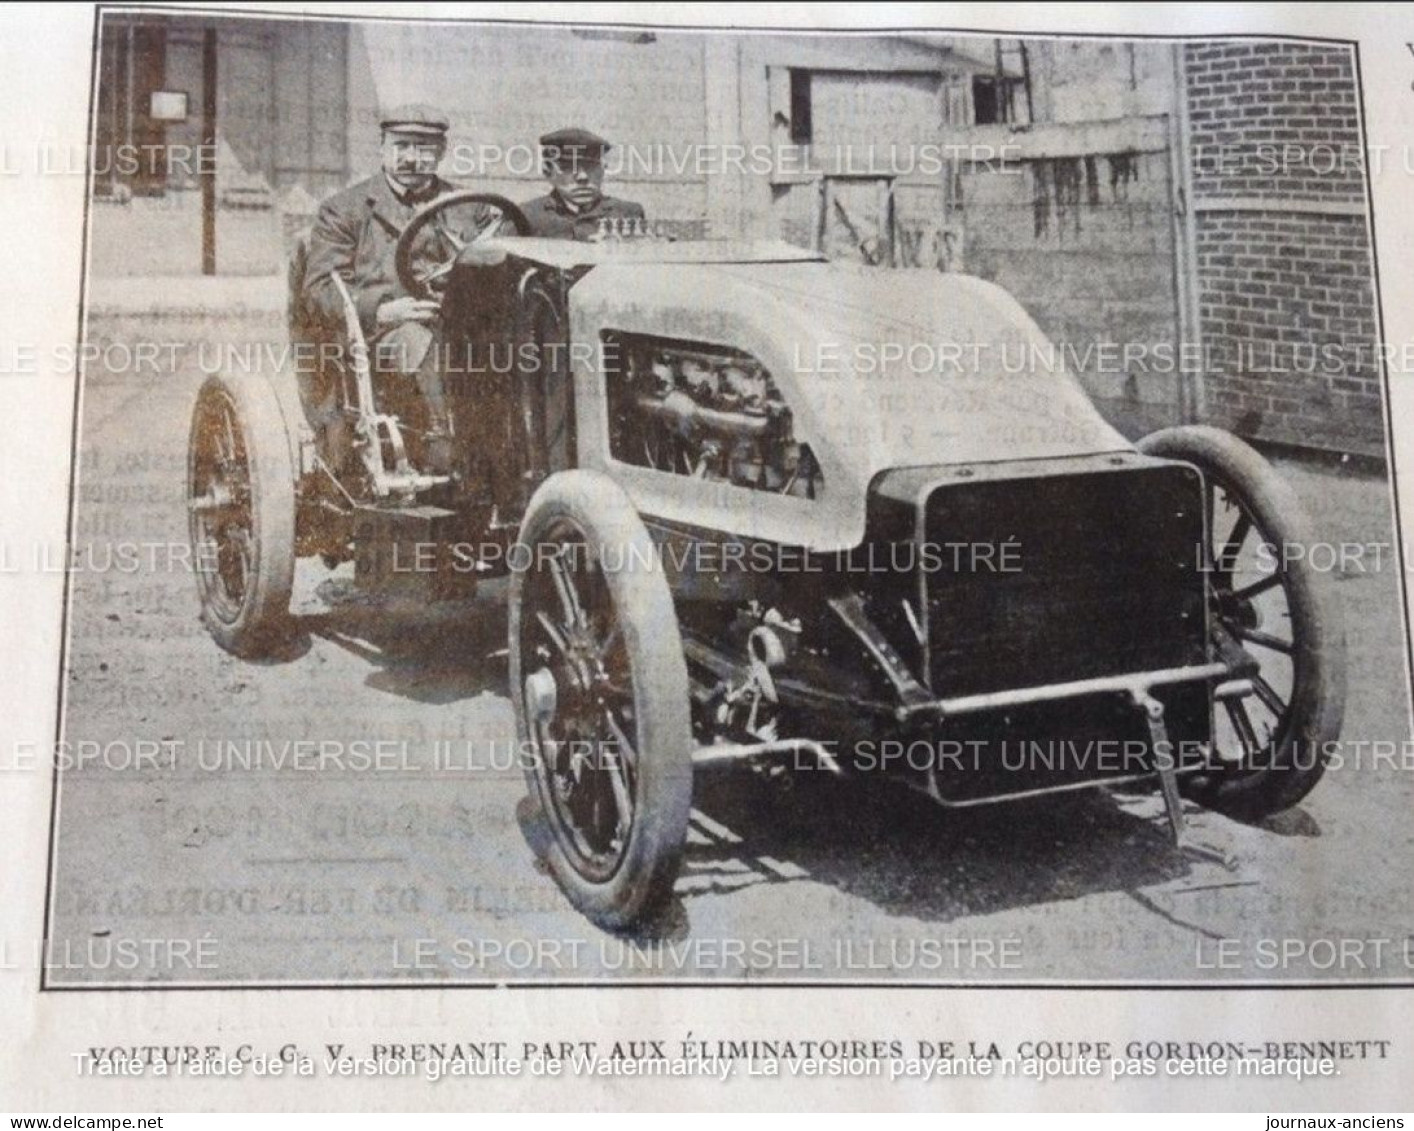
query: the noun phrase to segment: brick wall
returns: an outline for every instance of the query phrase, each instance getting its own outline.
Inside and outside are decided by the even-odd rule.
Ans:
[[[1291,197],[1364,202],[1365,190],[1353,60],[1348,48],[1299,43],[1238,43],[1211,41],[1185,47],[1195,193],[1213,195],[1249,194],[1272,199]]]
[[[1371,257],[1353,60],[1349,49],[1310,44],[1210,42],[1186,46],[1199,301],[1209,417],[1255,438],[1371,454],[1382,454],[1384,433]]]

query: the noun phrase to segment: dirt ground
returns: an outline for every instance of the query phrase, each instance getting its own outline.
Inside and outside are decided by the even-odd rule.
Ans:
[[[690,848],[670,923],[658,939],[605,936],[576,913],[536,862],[521,770],[492,764],[515,734],[506,688],[504,588],[489,583],[472,604],[389,610],[358,599],[345,576],[302,562],[297,582],[303,634],[280,662],[244,663],[219,650],[199,627],[192,577],[172,560],[106,569],[104,554],[120,544],[185,545],[183,482],[188,411],[202,375],[194,362],[158,379],[93,372],[84,395],[78,547],[91,557],[73,576],[65,742],[107,744],[104,757],[61,774],[51,906],[50,981],[363,982],[634,978],[1089,982],[1245,980],[1414,979],[1411,776],[1403,762],[1341,766],[1299,808],[1256,828],[1187,806],[1195,840],[1235,858],[1235,867],[1171,848],[1157,799],[1095,793],[989,809],[947,813],[896,786],[820,780],[784,795],[751,773],[699,774]],[[1398,575],[1388,551],[1381,570],[1349,569],[1337,576],[1349,626],[1349,696],[1344,735],[1353,761],[1360,741],[1409,742],[1409,701]],[[1366,471],[1285,459],[1280,465],[1331,541],[1394,543],[1387,481]],[[397,767],[379,770],[202,769],[221,743],[381,741]],[[209,940],[197,967],[167,947],[129,965],[94,958],[122,940]],[[135,766],[139,739],[159,744],[172,760]],[[435,742],[460,763],[434,770]]]

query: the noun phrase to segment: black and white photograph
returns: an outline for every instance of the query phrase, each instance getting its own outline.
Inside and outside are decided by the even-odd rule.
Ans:
[[[1356,71],[1348,45],[1276,40],[1138,40],[695,32],[114,12],[101,14],[95,76],[91,197],[47,983],[351,984],[480,980],[751,979],[1168,983],[1409,979],[1409,701]]]
[[[1399,407],[1414,351],[1405,323],[1414,29],[1409,9],[1286,17],[1261,6],[1033,9],[788,5],[694,13],[681,6],[98,5],[68,8],[45,46],[27,9],[23,51],[0,43],[0,79],[51,77],[68,95],[0,98],[0,203],[17,221],[0,366],[14,421],[1,451],[0,634],[15,645],[0,671],[13,841],[0,948],[0,1003],[42,1065],[15,1111],[95,1109],[228,1110],[244,1073],[243,1107],[387,1109],[652,1104],[980,1108],[1005,1094],[1034,1109],[1238,1104],[1256,1113],[1395,1099],[1411,1031],[1394,1006],[1414,983],[1414,746]]]

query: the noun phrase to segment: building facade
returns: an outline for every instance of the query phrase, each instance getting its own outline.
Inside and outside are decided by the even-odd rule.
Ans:
[[[650,217],[705,235],[779,237],[884,269],[962,270],[1000,282],[1028,308],[1110,418],[1131,434],[1184,419],[1212,420],[1259,439],[1379,456],[1385,449],[1369,232],[1352,52],[1341,45],[1216,41],[1181,44],[910,35],[691,33],[586,28],[231,18],[146,13],[102,16],[90,265],[95,275],[275,275],[322,197],[377,167],[379,107],[413,99],[441,104],[453,122],[445,172],[451,180],[523,201],[543,191],[534,139],[557,126],[583,125],[615,141],[609,192],[643,202]],[[1311,158],[1330,149],[1345,155],[1338,172]],[[136,162],[99,161],[124,146],[145,156]]]

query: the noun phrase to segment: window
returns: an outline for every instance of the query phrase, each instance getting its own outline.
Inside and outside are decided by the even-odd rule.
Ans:
[[[995,43],[995,66],[993,72],[975,74],[972,79],[973,121],[979,125],[1005,123],[1028,125],[1032,123],[1032,101],[1029,56],[1025,43],[1020,40],[997,39]]]
[[[790,88],[790,107],[789,118],[791,143],[808,146],[813,141],[813,130],[811,96],[811,73],[806,70],[793,68],[789,70]]]

